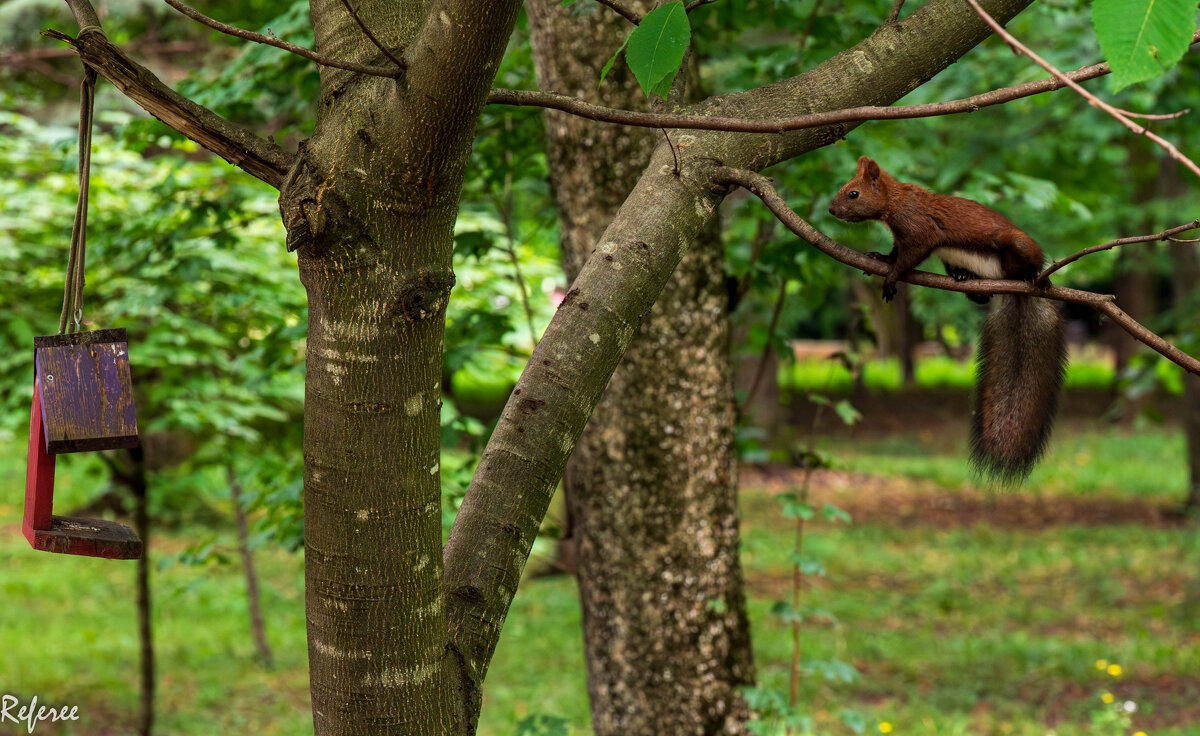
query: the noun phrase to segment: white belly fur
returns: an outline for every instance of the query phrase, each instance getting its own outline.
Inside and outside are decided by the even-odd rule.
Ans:
[[[1002,279],[1003,275],[999,258],[995,256],[989,256],[954,248],[939,248],[932,254],[940,259],[949,267],[956,267],[968,270],[982,278],[993,279]]]

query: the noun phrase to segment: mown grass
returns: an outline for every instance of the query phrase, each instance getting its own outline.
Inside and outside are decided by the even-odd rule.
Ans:
[[[863,712],[871,729],[886,720],[897,734],[1095,735],[1087,719],[1103,690],[1139,704],[1134,723],[1152,736],[1200,734],[1188,719],[1200,719],[1200,555],[1194,529],[1179,525],[1060,526],[1034,530],[974,525],[895,524],[878,520],[843,526],[814,521],[806,536],[807,551],[820,559],[829,573],[805,592],[805,602],[828,612],[805,623],[802,652],[808,660],[840,659],[860,672],[853,684],[805,678],[801,697],[812,704],[820,734],[849,734],[835,716],[844,707]],[[224,733],[311,734],[308,706],[301,556],[263,549],[258,557],[264,584],[264,606],[278,665],[269,671],[254,662],[241,575],[234,566],[171,566],[154,571],[155,623],[159,661],[159,733],[185,736]],[[33,553],[19,535],[20,446],[0,448],[0,480],[10,491],[0,509],[0,650],[0,691],[44,702],[78,704],[85,720],[67,730],[39,725],[38,734],[128,734],[137,708],[133,564]],[[590,733],[576,585],[566,577],[527,580],[513,604],[486,686],[481,735],[510,736],[523,716],[541,712],[566,718],[576,734]],[[1170,431],[1146,433],[1061,431],[1036,485],[1043,497],[1079,504],[1081,492],[1164,503],[1182,495],[1182,446]],[[791,627],[769,611],[775,600],[789,597],[792,521],[781,516],[771,491],[749,488],[742,493],[744,552],[758,673],[763,687],[786,688]],[[851,470],[908,476],[915,494],[953,494],[967,482],[956,439],[922,443],[886,441],[833,444],[833,450]],[[59,476],[60,497],[86,498],[101,478],[87,463],[73,462]],[[160,559],[212,534],[206,529],[186,527],[161,533],[153,542]],[[1097,659],[1121,664],[1124,673],[1116,678],[1095,668]]]
[[[839,361],[810,357],[786,363],[780,367],[778,377],[780,386],[786,390],[800,391],[809,390],[832,393],[846,393],[854,387],[853,374]],[[969,390],[974,384],[975,364],[971,361],[961,361],[945,356],[937,355],[920,359],[914,367],[916,386],[927,389],[956,389]],[[1083,357],[1071,360],[1064,380],[1066,388],[1108,389],[1112,384],[1114,373],[1110,363]],[[868,360],[863,366],[863,384],[872,391],[896,392],[903,388],[900,363],[894,358]]]

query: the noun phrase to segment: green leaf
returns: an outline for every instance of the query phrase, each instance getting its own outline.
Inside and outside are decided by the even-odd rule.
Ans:
[[[822,508],[822,513],[826,520],[832,522],[841,521],[847,523],[851,522],[851,516],[843,510],[826,502]]]
[[[790,603],[783,601],[776,601],[771,608],[771,613],[779,617],[784,623],[799,623],[803,621],[803,617],[801,613],[794,608]]]
[[[626,60],[645,94],[649,97],[652,92],[660,92],[664,84],[669,88],[670,82],[678,71],[685,53],[690,43],[690,25],[683,2],[676,1],[661,6],[646,14],[627,39]]]
[[[826,571],[821,562],[811,556],[796,552],[792,552],[789,556],[790,561],[798,566],[802,574],[809,576],[825,577]]]
[[[1194,0],[1094,0],[1092,11],[1093,26],[1102,49],[1113,70],[1112,87],[1114,92],[1132,84],[1157,77],[1176,63],[1186,51],[1196,26],[1196,5]]]
[[[807,521],[815,516],[815,511],[810,505],[793,501],[782,501],[782,513],[785,518],[799,518]]]
[[[628,44],[632,33],[628,36],[605,64],[602,69],[598,86],[603,83],[604,80],[613,67],[618,57]]]
[[[852,426],[862,419],[862,416],[848,400],[841,400],[834,407],[836,412],[845,425]]]

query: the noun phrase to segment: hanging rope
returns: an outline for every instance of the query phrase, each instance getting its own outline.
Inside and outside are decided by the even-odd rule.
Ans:
[[[92,129],[96,73],[93,69],[85,66],[85,75],[82,83],[79,125],[79,192],[71,239],[64,293],[64,301],[60,317],[59,334],[67,333],[69,319],[73,320],[74,332],[81,331],[85,266],[86,226],[88,207]]]

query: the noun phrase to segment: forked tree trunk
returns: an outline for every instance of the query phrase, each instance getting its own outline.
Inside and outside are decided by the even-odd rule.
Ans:
[[[441,349],[454,219],[476,122],[521,5],[511,0],[310,0],[317,51],[341,61],[376,66],[393,63],[362,30],[403,60],[403,73],[380,77],[323,66],[315,134],[296,156],[180,96],[106,40],[89,0],[67,0],[81,31],[70,42],[83,60],[149,112],[280,191],[280,209],[309,299],[305,425],[306,600],[312,701],[316,736],[461,734],[475,731],[487,669],[539,524],[570,453],[617,362],[680,259],[707,225],[726,190],[711,179],[714,162],[758,170],[844,137],[853,124],[767,136],[695,132],[677,170],[662,146],[599,241],[604,257],[589,259],[536,349],[486,447],[443,552],[441,543],[438,460]],[[866,104],[891,104],[990,34],[971,10],[955,0],[929,0],[912,14],[797,77],[752,91],[707,100],[696,112],[773,118]],[[677,461],[688,469],[676,506],[662,497],[617,514],[600,499],[588,500],[587,512],[612,519],[614,535],[594,540],[598,553],[626,555],[615,543],[650,538],[667,590],[717,596],[697,607],[668,607],[673,616],[699,615],[716,625],[697,642],[704,662],[720,662],[727,651],[719,611],[741,609],[724,584],[735,572],[717,571],[717,587],[667,569],[668,554],[712,555],[711,545],[730,544],[736,529],[722,526],[727,500],[702,497],[696,489],[730,469],[719,450],[703,468],[674,439],[687,425],[668,427],[636,419],[664,464]],[[709,311],[725,309],[708,284],[715,260],[698,267],[696,310],[661,312],[681,339],[702,329]],[[721,382],[690,370],[677,379],[682,392],[650,392],[650,403],[669,403],[684,421],[709,420],[708,411],[689,413],[689,401],[725,401],[687,391]],[[994,17],[1005,23],[1030,0],[984,0]],[[690,356],[725,350],[725,336],[715,329]],[[657,640],[662,650],[694,644],[671,631]],[[647,603],[614,597],[614,605],[627,605],[647,622]],[[694,546],[678,551],[672,541],[684,523]],[[609,449],[620,463],[628,446],[616,440]],[[665,356],[674,347],[665,342],[647,348]],[[697,713],[708,724],[720,711]],[[624,663],[640,653],[620,651]]]
[[[419,0],[311,0],[316,51],[342,60],[379,66],[391,64],[348,12],[352,6],[380,43],[407,61],[407,72],[399,79],[358,74],[323,66],[315,134],[301,150],[281,189],[280,208],[308,298],[307,374],[304,412],[305,582],[313,716],[317,736],[440,736],[473,730],[475,714],[461,662],[450,645],[443,591],[439,456],[442,356],[445,310],[454,278],[451,263],[454,223],[476,120],[520,6],[509,1],[483,5],[440,2],[440,9]]]
[[[631,343],[566,467],[570,532],[580,589],[594,730],[599,735],[740,733],[748,712],[736,688],[752,683],[752,664],[739,559],[729,321],[722,247],[713,227],[708,229],[684,258]],[[546,118],[551,183],[560,208],[565,270],[573,281],[644,168],[660,132],[604,126],[552,112]],[[540,87],[627,109],[646,108],[645,97],[622,63],[595,92],[600,69],[631,27],[626,20],[600,6],[563,8],[558,0],[532,0],[527,5]]]

